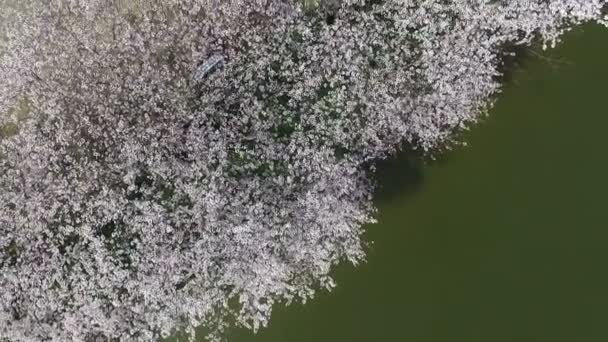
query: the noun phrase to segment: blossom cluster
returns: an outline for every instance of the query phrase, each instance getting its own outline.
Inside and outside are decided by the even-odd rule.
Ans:
[[[373,222],[373,162],[394,153],[404,143],[428,151],[454,144],[454,132],[468,127],[485,114],[500,86],[500,72],[506,46],[539,43],[554,46],[563,32],[578,23],[593,20],[605,23],[606,0],[191,0],[148,1],[86,0],[0,0],[0,259],[0,341],[93,341],[102,340],[149,341],[204,325],[218,334],[231,322],[256,330],[267,324],[274,304],[310,299],[318,289],[335,287],[329,271],[340,261],[361,262],[365,256],[364,225]]]

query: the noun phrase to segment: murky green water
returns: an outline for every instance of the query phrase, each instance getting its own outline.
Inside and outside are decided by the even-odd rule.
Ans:
[[[337,271],[338,288],[332,293],[321,295],[304,306],[294,305],[276,310],[270,327],[255,335],[241,330],[231,333],[231,342],[350,342],[367,341],[456,342],[575,342],[608,341],[608,213],[607,205],[608,186],[608,29],[590,26],[569,35],[562,47],[542,54],[547,58],[532,57],[514,75],[488,119],[466,135],[469,147],[442,156],[440,160],[419,168],[404,157],[385,167],[378,199],[380,223],[369,227],[368,238],[375,241],[367,263],[355,269],[346,265]]]

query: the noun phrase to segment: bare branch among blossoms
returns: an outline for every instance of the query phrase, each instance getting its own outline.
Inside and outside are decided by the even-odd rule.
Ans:
[[[224,61],[224,57],[218,54],[214,54],[195,69],[193,76],[193,80],[197,83],[202,82],[206,76],[216,68]]]

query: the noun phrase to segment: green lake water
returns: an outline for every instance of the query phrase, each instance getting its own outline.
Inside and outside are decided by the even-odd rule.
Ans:
[[[368,227],[367,239],[374,241],[365,264],[358,267],[340,266],[335,273],[339,285],[332,293],[322,293],[311,302],[276,309],[270,325],[256,334],[238,329],[230,333],[230,342],[337,342],[400,341],[423,342],[606,342],[608,336],[608,166],[608,29],[588,25],[568,35],[558,49],[542,52],[542,57],[531,54],[512,75],[490,116],[463,136],[470,146],[441,155],[437,161],[420,164],[403,156],[382,166],[377,202],[379,223]]]

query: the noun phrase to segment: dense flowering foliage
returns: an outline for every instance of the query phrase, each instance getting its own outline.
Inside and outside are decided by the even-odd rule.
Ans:
[[[0,1],[0,237],[0,340],[37,341],[151,340],[203,324],[218,332],[231,320],[255,330],[267,324],[274,303],[311,298],[316,289],[335,286],[328,273],[341,259],[356,263],[364,259],[363,225],[374,221],[368,165],[392,153],[405,142],[427,151],[451,144],[454,131],[464,129],[483,115],[499,88],[500,65],[506,46],[529,44],[536,40],[552,46],[573,23],[602,19],[606,0],[234,0],[134,1],[88,0]]]

